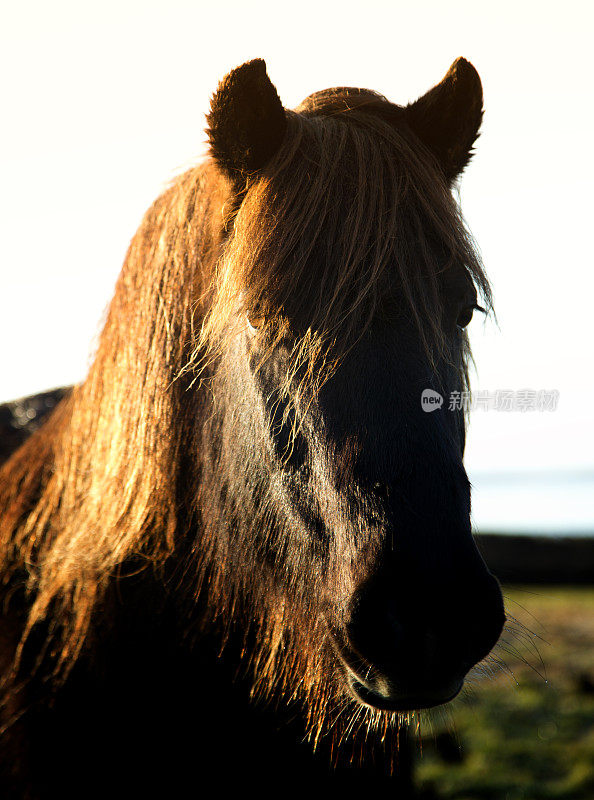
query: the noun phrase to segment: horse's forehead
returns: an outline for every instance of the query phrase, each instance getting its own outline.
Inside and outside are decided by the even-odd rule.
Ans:
[[[383,104],[397,108],[378,92],[368,89],[353,87],[332,87],[308,95],[294,110],[299,113],[329,113],[350,110],[369,104]]]

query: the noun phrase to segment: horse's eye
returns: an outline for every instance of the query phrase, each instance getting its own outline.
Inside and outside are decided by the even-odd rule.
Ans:
[[[473,312],[476,306],[469,306],[461,310],[458,316],[456,323],[458,327],[462,329],[468,326],[471,321],[473,317]]]

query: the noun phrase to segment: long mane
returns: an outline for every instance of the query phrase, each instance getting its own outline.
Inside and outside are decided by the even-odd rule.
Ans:
[[[32,603],[25,635],[50,612],[63,629],[61,662],[68,663],[76,657],[87,631],[92,611],[104,585],[119,564],[136,553],[156,563],[172,552],[177,524],[177,486],[181,464],[189,398],[176,380],[201,315],[196,299],[202,296],[220,245],[220,210],[228,194],[225,184],[210,164],[185,172],[149,209],[129,248],[99,343],[97,354],[86,381],[61,403],[51,419],[4,465],[0,473],[0,551],[5,583],[25,576]]]
[[[165,563],[188,533],[188,521],[201,518],[195,507],[201,498],[217,496],[201,487],[199,437],[196,431],[205,418],[195,379],[211,375],[246,314],[262,315],[272,348],[290,319],[295,325],[295,361],[315,383],[317,367],[343,357],[379,314],[390,313],[390,297],[405,297],[404,312],[413,318],[430,353],[445,350],[441,326],[440,275],[453,264],[462,264],[489,302],[489,286],[450,192],[431,156],[390,118],[394,107],[375,94],[337,89],[310,97],[288,120],[288,131],[280,151],[262,173],[249,177],[241,203],[234,202],[229,183],[210,161],[180,176],[147,213],[130,246],[89,375],[0,471],[0,562],[7,587],[24,580],[31,603],[23,641],[35,626],[47,619],[57,641],[57,669],[66,668],[76,660],[89,629],[93,611],[111,577],[126,560],[136,556],[155,566]],[[264,673],[272,675],[273,652],[281,634],[271,629],[261,632],[268,651]],[[217,576],[224,597],[225,565],[218,565]],[[201,570],[210,568],[205,556],[196,562]],[[203,540],[203,553],[215,551]],[[284,626],[280,616],[269,624]]]

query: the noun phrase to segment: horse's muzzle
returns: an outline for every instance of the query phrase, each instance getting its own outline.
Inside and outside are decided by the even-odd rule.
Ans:
[[[441,705],[453,699],[463,686],[463,678],[449,685],[418,688],[407,693],[404,686],[399,686],[386,676],[382,674],[371,664],[364,661],[360,655],[348,649],[343,638],[335,632],[331,632],[330,637],[336,656],[343,669],[348,690],[353,699],[371,708],[395,712],[404,712]]]
[[[487,655],[496,643],[506,622],[499,584],[493,576],[486,572],[479,583],[473,584],[471,593],[466,585],[464,605],[460,591],[440,591],[421,598],[408,596],[406,603],[401,593],[396,593],[387,602],[385,586],[368,585],[358,590],[351,603],[351,613],[346,624],[330,630],[330,637],[337,659],[343,668],[347,687],[353,699],[370,707],[397,712],[404,712],[441,705],[450,701],[458,694],[470,669]]]

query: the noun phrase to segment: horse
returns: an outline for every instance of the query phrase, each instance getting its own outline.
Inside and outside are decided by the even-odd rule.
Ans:
[[[438,84],[413,103],[400,107],[375,91],[343,86],[312,93],[293,111],[284,108],[260,58],[241,65],[220,82],[207,115],[208,157],[173,180],[147,212],[128,250],[92,364],[83,383],[58,392],[59,401],[7,459],[0,473],[0,560],[2,564],[2,724],[4,797],[196,795],[211,785],[224,792],[250,789],[266,794],[313,781],[392,792],[399,782],[397,738],[419,711],[447,703],[459,693],[467,675],[494,648],[506,620],[500,587],[478,552],[470,526],[470,484],[463,465],[465,417],[442,402],[428,414],[420,399],[425,389],[444,397],[468,387],[468,326],[475,310],[491,309],[490,284],[451,190],[473,153],[483,114],[482,82],[472,64],[460,57]]]

